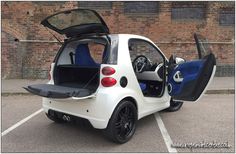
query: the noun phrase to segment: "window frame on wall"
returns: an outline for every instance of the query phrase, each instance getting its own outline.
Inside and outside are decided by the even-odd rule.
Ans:
[[[113,2],[111,1],[78,1],[78,7],[81,8],[87,9],[102,10],[112,10]]]
[[[178,1],[180,2],[172,2],[171,5],[171,20],[176,21],[183,21],[181,20],[188,21],[204,21],[206,19],[207,3],[208,2],[199,2],[195,1],[191,2],[182,2]],[[201,13],[201,15],[198,14]]]
[[[153,14],[151,15],[155,14],[158,15],[160,11],[160,2],[158,1],[125,1],[123,2],[124,14],[129,15],[148,15]],[[134,8],[135,9],[130,9],[130,8]],[[151,7],[152,9],[149,8]]]
[[[226,8],[221,8],[219,11],[218,15],[219,19],[218,21],[220,26],[235,26],[235,8],[233,7],[230,7]],[[226,16],[229,15],[233,16],[231,17],[227,16],[229,17]],[[232,18],[230,19],[226,19],[228,18]],[[234,22],[229,22],[232,21]]]

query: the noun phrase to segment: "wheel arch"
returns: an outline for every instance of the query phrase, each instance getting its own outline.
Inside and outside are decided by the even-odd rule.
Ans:
[[[121,100],[120,101],[117,105],[118,107],[118,104],[122,101],[126,100],[132,102],[135,106],[137,110],[137,117],[138,115],[138,106],[137,102],[134,98],[130,96],[127,96]]]
[[[115,101],[115,102],[119,102],[117,103],[113,106],[113,107],[111,111],[112,111],[110,116],[108,120],[107,126],[105,127],[107,127],[110,121],[110,120],[114,113],[117,108],[121,102],[127,100],[125,101],[129,101],[133,103],[136,108],[137,112],[137,119],[139,119],[139,109],[137,100],[133,97],[129,95],[127,95],[125,96],[120,98]]]

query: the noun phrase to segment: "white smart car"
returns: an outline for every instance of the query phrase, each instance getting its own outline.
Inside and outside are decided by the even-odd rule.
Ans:
[[[79,117],[88,120],[94,128],[103,129],[106,135],[115,142],[124,143],[128,141],[133,135],[135,131],[137,121],[143,117],[165,109],[171,111],[176,111],[181,108],[183,101],[196,101],[201,97],[214,75],[216,67],[216,61],[214,56],[206,46],[206,42],[202,42],[196,34],[194,35],[197,47],[199,58],[191,61],[187,61],[173,56],[168,60],[160,49],[150,40],[142,36],[126,34],[110,34],[107,26],[98,13],[92,10],[84,9],[74,9],[76,10],[63,11],[48,17],[42,21],[42,25],[68,37],[64,41],[51,66],[50,75],[50,81],[46,84],[31,85],[24,88],[32,93],[43,97],[43,107],[46,114],[50,119],[56,122],[60,122],[71,121]]]

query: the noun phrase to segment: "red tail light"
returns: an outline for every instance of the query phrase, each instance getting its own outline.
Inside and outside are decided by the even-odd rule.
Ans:
[[[102,69],[102,74],[105,75],[109,75],[107,76],[114,74],[115,73],[115,69],[111,67],[107,67],[109,66],[105,67]]]
[[[111,77],[105,77],[101,80],[101,84],[105,87],[110,87],[116,84],[117,83],[116,79],[115,79]]]
[[[50,82],[51,79],[51,66],[50,66],[48,74],[48,78]]]

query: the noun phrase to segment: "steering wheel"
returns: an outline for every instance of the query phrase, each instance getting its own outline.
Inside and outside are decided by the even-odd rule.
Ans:
[[[157,81],[163,81],[164,71],[163,73],[164,69],[163,71],[164,67],[163,65],[165,64],[162,62],[158,64],[155,71],[157,72],[157,76],[159,80]]]
[[[148,68],[151,64],[150,60],[145,56],[143,55],[139,55],[141,56],[137,56],[133,61],[133,67],[135,72],[137,73],[141,73],[147,69],[148,69]]]

